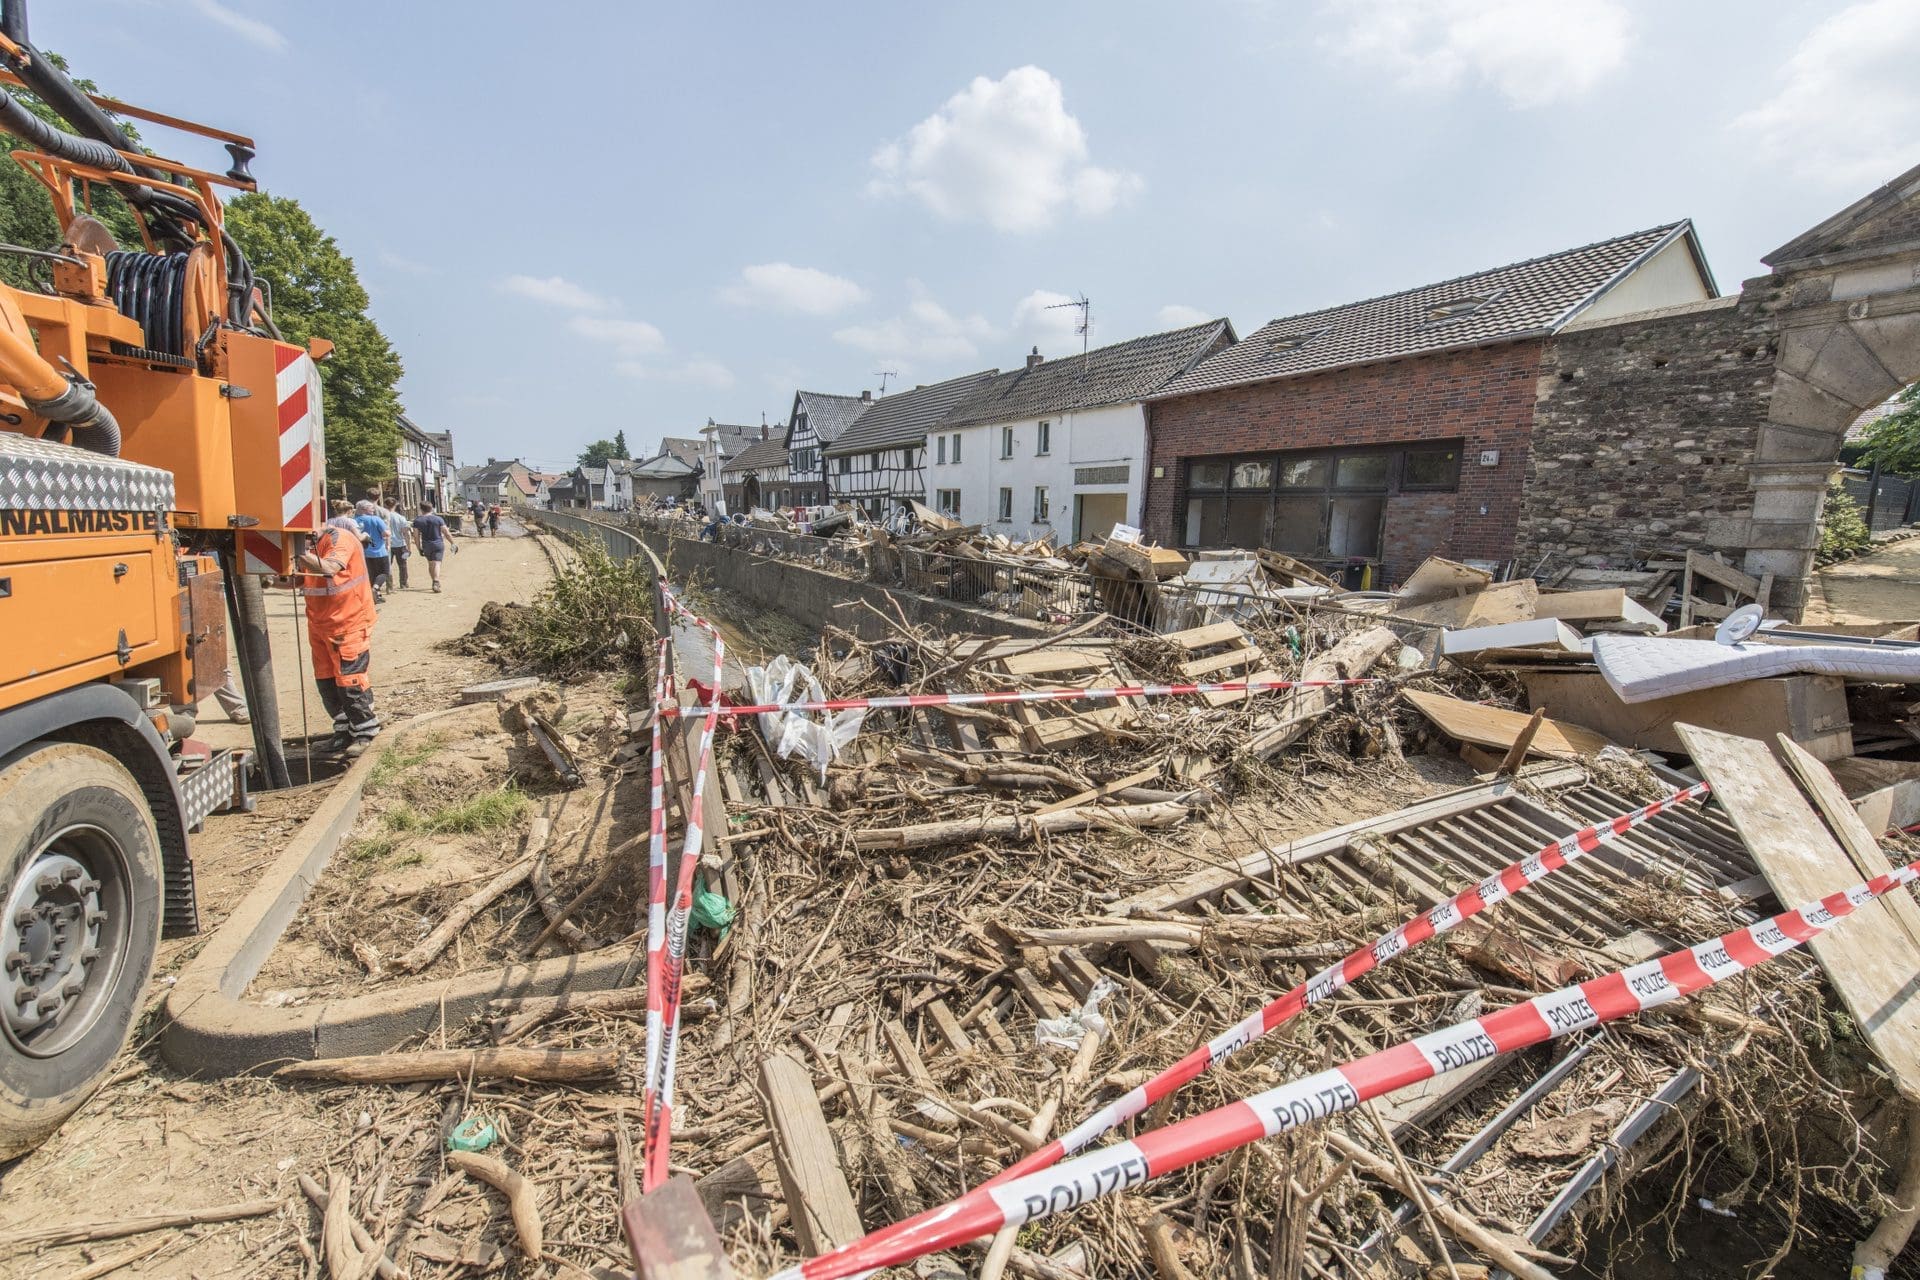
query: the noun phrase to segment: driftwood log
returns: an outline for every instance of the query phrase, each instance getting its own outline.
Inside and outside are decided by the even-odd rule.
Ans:
[[[544,1228],[537,1204],[535,1185],[497,1159],[476,1153],[455,1151],[446,1154],[449,1165],[493,1187],[506,1197],[521,1249],[528,1258],[538,1260],[544,1255]]]
[[[523,1038],[529,1031],[557,1017],[576,1012],[612,1012],[645,1011],[648,995],[644,986],[597,991],[574,992],[553,996],[535,996],[497,1000],[492,1003],[497,1043],[506,1045]],[[696,1021],[705,1016],[706,1008],[701,1002],[711,988],[711,981],[704,973],[685,973],[681,982],[682,1021]]]
[[[1345,637],[1331,649],[1308,660],[1297,678],[1303,681],[1344,679],[1364,676],[1377,662],[1401,646],[1401,639],[1387,627],[1375,627]],[[1296,689],[1289,694],[1277,724],[1257,731],[1248,748],[1258,758],[1268,758],[1305,735],[1312,723],[1338,706],[1347,689],[1343,686]]]
[[[309,1200],[325,1215],[332,1203],[332,1196],[310,1176],[304,1173],[299,1175],[299,1185]],[[358,1220],[348,1214],[348,1225],[353,1246],[364,1256],[377,1250],[370,1235]],[[409,1273],[395,1263],[381,1250],[375,1274],[382,1280],[409,1280]]]
[[[617,1073],[620,1057],[618,1049],[574,1049],[496,1048],[473,1050],[429,1050],[321,1059],[286,1064],[275,1072],[275,1078],[365,1084],[398,1084],[480,1078],[567,1082],[610,1078]]]
[[[279,1199],[256,1199],[203,1209],[155,1213],[84,1223],[58,1225],[31,1229],[0,1236],[0,1250],[31,1249],[120,1238],[150,1231],[230,1221],[266,1215],[280,1209],[285,1202]]]
[[[480,912],[507,892],[529,879],[536,858],[526,857],[509,867],[459,903],[424,940],[394,961],[395,968],[406,973],[417,973],[432,963],[462,929]]]
[[[918,848],[980,840],[1027,839],[1040,832],[1050,833],[1125,826],[1141,829],[1169,826],[1185,820],[1196,807],[1203,807],[1198,795],[1193,800],[1107,807],[1089,806],[1047,814],[986,816],[855,832],[855,847],[862,851]]]

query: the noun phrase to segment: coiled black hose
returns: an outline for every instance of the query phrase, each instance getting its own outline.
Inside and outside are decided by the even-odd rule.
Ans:
[[[184,312],[189,255],[183,252],[164,255],[118,249],[107,254],[108,297],[122,313],[142,325],[147,349],[175,356],[192,358],[195,335],[189,333]]]

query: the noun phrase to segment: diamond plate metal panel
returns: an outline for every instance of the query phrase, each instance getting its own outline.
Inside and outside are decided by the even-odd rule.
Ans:
[[[174,476],[168,471],[68,446],[0,431],[0,510],[171,511],[175,506]]]
[[[187,825],[190,829],[198,827],[208,815],[225,805],[234,794],[234,770],[231,753],[221,752],[211,758],[207,765],[178,779],[178,788]]]

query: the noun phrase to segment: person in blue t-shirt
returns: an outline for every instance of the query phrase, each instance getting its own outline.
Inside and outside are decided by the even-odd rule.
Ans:
[[[430,502],[422,502],[419,508],[420,513],[412,522],[422,556],[426,560],[434,593],[442,592],[441,567],[447,548],[451,545],[455,553],[459,552],[458,544],[452,541],[448,525],[444,518],[435,512]]]
[[[381,515],[373,501],[363,500],[357,504],[354,521],[366,540],[364,551],[369,579],[376,602],[385,601],[391,565],[391,529],[386,519]]]

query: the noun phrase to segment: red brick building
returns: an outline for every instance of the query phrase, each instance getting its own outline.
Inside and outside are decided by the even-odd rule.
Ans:
[[[1276,320],[1206,360],[1148,400],[1148,475],[1142,520],[1151,537],[1181,547],[1269,547],[1332,569],[1369,564],[1376,587],[1400,581],[1429,554],[1502,563],[1513,556],[1545,348],[1551,337],[1572,320],[1629,313],[1712,298],[1717,292],[1690,223],[1682,222],[1380,298]]]

